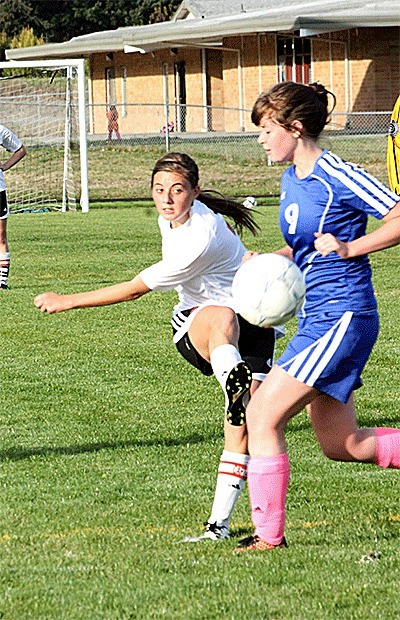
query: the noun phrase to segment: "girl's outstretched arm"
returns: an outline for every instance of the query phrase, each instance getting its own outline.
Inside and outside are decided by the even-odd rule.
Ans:
[[[64,295],[51,292],[47,292],[37,295],[34,300],[35,306],[42,312],[50,314],[73,309],[99,306],[110,305],[126,301],[137,299],[147,293],[151,290],[144,283],[139,274],[133,280],[113,285],[96,290]]]

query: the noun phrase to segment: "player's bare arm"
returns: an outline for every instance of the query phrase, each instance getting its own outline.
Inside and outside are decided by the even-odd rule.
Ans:
[[[382,218],[382,224],[379,228],[364,236],[349,242],[342,241],[330,234],[315,233],[316,238],[315,247],[323,256],[327,256],[331,252],[335,252],[344,259],[371,253],[398,245],[400,242],[400,201]]]
[[[26,150],[24,146],[21,146],[18,150],[14,152],[11,156],[4,164],[0,164],[0,168],[1,168],[3,172],[8,170],[18,163],[26,154]]]
[[[34,304],[41,312],[50,314],[73,309],[91,307],[110,305],[122,302],[131,301],[139,298],[151,290],[144,283],[139,274],[133,280],[91,291],[64,295],[51,292],[42,293],[35,297]]]

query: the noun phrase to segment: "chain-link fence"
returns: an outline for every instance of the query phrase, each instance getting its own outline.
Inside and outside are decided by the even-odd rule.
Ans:
[[[202,188],[217,190],[228,196],[278,196],[282,165],[270,165],[257,142],[257,131],[252,128],[249,109],[205,106],[169,105],[162,103],[134,104],[115,104],[118,115],[110,132],[110,106],[105,104],[87,105],[88,177],[90,202],[119,202],[151,198],[150,177],[155,161],[167,151],[183,151],[195,158],[199,166]],[[23,176],[27,177],[24,187],[33,188],[40,193],[41,174],[45,169],[51,175],[43,183],[43,193],[52,188],[51,202],[62,200],[63,184],[55,174],[51,159],[57,156],[62,166],[64,162],[57,147],[68,142],[69,148],[68,166],[77,179],[73,185],[78,205],[80,185],[78,136],[72,125],[67,141],[53,128],[56,122],[64,128],[68,119],[75,119],[75,98],[65,98],[65,88],[63,94],[49,103],[42,94],[37,95],[28,112],[26,93],[23,106],[14,92],[15,104],[24,115],[16,127],[16,134],[24,141],[26,133],[28,157],[7,174],[7,188],[12,207],[17,210],[21,199],[14,191]],[[388,129],[391,111],[336,113],[319,143],[347,160],[355,162],[366,168],[383,182],[387,184],[386,158]],[[7,99],[8,120],[12,130],[18,114],[11,109],[11,99]],[[38,137],[34,137],[27,125],[27,119],[31,119]],[[0,102],[3,110],[6,95],[0,92]],[[71,107],[70,112],[66,111],[66,104]],[[33,162],[41,162],[34,168]],[[16,82],[11,82],[14,91]]]
[[[167,112],[164,104],[118,105],[120,141],[113,131],[109,139],[104,105],[88,111],[88,128],[89,185],[91,201],[126,200],[150,197],[150,173],[157,158],[167,151],[183,151],[194,157],[199,165],[202,187],[218,190],[229,196],[278,196],[282,165],[270,165],[257,142],[257,131],[244,131],[240,128],[248,124],[251,111],[247,109],[225,108],[206,106],[169,106]],[[378,112],[357,112],[345,114],[334,114],[331,122],[320,141],[321,146],[328,148],[347,160],[355,162],[366,168],[383,182],[387,183],[386,161],[387,137],[391,111]],[[209,130],[210,127],[222,126],[223,122],[228,126],[237,126],[237,131]],[[124,131],[126,118],[133,119],[137,131]],[[99,129],[99,108],[103,114],[103,132],[93,130],[93,126]],[[156,131],[148,130],[149,126]]]

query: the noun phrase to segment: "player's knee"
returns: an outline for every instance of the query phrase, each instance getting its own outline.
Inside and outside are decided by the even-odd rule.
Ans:
[[[228,337],[234,339],[238,337],[239,333],[239,327],[237,317],[234,311],[229,308],[221,308],[221,311],[216,312],[212,317],[211,324],[212,330],[225,334]]]
[[[355,461],[360,460],[357,449],[357,442],[354,436],[350,436],[342,441],[332,442],[330,439],[326,442],[320,442],[320,446],[324,456],[333,461]]]
[[[256,399],[252,396],[246,409],[246,419],[249,432],[252,433],[253,437],[265,437],[276,436],[277,433],[283,433],[285,428],[285,422],[283,417],[269,415],[266,409],[258,406]]]
[[[343,455],[344,457],[344,453],[342,449],[335,446],[331,446],[321,445],[321,449],[325,457],[333,461],[339,461],[344,460]]]

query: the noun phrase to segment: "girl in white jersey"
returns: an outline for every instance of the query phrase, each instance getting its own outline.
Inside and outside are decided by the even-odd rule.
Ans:
[[[259,143],[272,161],[293,163],[283,174],[281,188],[280,226],[287,245],[277,252],[297,262],[304,275],[307,288],[305,305],[299,316],[298,331],[259,389],[252,397],[246,412],[250,458],[248,469],[249,490],[255,534],[239,542],[238,552],[257,550],[264,551],[287,546],[284,535],[286,494],[289,480],[289,463],[284,433],[288,421],[306,407],[319,444],[327,457],[335,460],[374,463],[381,467],[400,468],[400,430],[393,428],[358,428],[352,391],[361,386],[361,373],[377,337],[379,325],[368,254],[394,246],[400,242],[400,198],[365,171],[320,148],[316,141],[329,119],[328,96],[332,95],[322,85],[285,82],[276,85],[259,96],[252,110],[252,120],[260,128]],[[383,224],[373,232],[366,234],[367,215],[381,219]],[[244,257],[250,260],[253,252]]]
[[[192,542],[205,539],[217,540],[229,537],[229,519],[247,478],[247,436],[244,416],[250,390],[255,390],[271,368],[274,353],[275,337],[273,328],[263,329],[252,326],[236,315],[231,294],[232,278],[241,264],[245,249],[237,233],[227,223],[221,214],[231,218],[239,233],[244,226],[255,235],[257,227],[249,210],[241,204],[207,192],[200,193],[198,168],[193,159],[182,153],[168,153],[156,163],[152,176],[152,196],[159,215],[159,223],[162,239],[162,260],[144,270],[132,280],[94,291],[65,295],[44,292],[35,298],[35,305],[43,312],[52,313],[77,308],[99,306],[137,299],[152,290],[177,290],[179,300],[173,311],[172,323],[175,345],[186,360],[206,375],[215,374],[226,395],[225,447],[220,461],[213,507],[202,536],[186,539]]]
[[[9,214],[4,177],[3,172],[7,171],[21,160],[25,156],[26,152],[24,145],[7,127],[0,125],[0,145],[12,155],[6,159],[4,163],[0,163],[0,290],[8,289],[8,279],[10,264],[10,260],[11,256],[7,240],[7,221]]]

